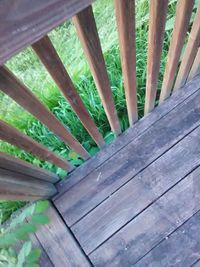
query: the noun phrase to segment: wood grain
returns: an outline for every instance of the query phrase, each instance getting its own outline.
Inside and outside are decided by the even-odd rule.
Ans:
[[[86,178],[90,173],[95,172],[97,168],[101,166],[107,160],[108,160],[131,142],[140,136],[158,121],[160,120],[170,112],[177,107],[200,88],[200,77],[198,74],[193,80],[189,82],[180,90],[174,93],[173,96],[168,99],[161,105],[156,107],[152,112],[148,114],[131,127],[126,130],[126,131],[110,144],[82,165],[68,175],[67,179],[62,180],[57,184],[57,188],[59,193],[55,196],[55,199],[58,199],[63,193],[68,191],[72,187],[74,186],[82,180]]]
[[[54,266],[71,267],[75,266],[80,267],[92,266],[82,251],[77,242],[74,238],[70,231],[64,223],[59,215],[53,206],[51,205],[47,212],[47,216],[50,218],[50,223],[41,227],[36,233],[36,235],[41,244],[48,255],[50,259]]]
[[[137,100],[136,77],[136,60],[135,37],[135,0],[115,0],[116,19],[119,38],[119,42],[121,59],[121,63],[124,80],[125,93],[129,120],[129,124],[132,125],[138,119],[137,108]]]
[[[0,67],[0,89],[9,96],[13,99],[20,105],[27,110],[34,116],[44,124],[52,131],[58,136],[70,147],[76,152],[81,155],[84,159],[88,159],[90,155],[88,153],[76,139],[72,135],[62,124],[35,96],[27,87],[23,84],[5,67]]]
[[[198,91],[175,109],[173,110],[130,143],[93,172],[92,172],[72,188],[55,200],[55,204],[63,216],[69,226],[74,224],[98,205],[104,201],[117,190],[150,164],[177,143],[186,135],[197,127],[200,123],[199,119],[200,113],[200,92]],[[65,205],[61,204],[65,201]]]
[[[5,200],[12,200],[31,201],[41,199],[49,198],[53,196],[56,192],[56,190],[55,186],[51,183],[39,180],[27,175],[21,174],[1,168],[0,169],[0,199]]]
[[[200,1],[196,12],[196,13],[191,31],[189,37],[187,44],[182,60],[179,70],[173,90],[175,90],[174,91],[180,88],[185,84],[196,55],[200,44]]]
[[[88,6],[94,1],[90,0],[83,0],[79,1],[75,0],[35,0],[34,2],[25,0],[1,0],[0,3],[0,65],[1,65],[12,56],[24,48],[40,39],[50,31],[61,23],[70,18],[77,13]]]
[[[146,94],[145,99],[145,114],[151,111],[154,107],[156,98],[158,78],[160,67],[160,63],[162,50],[166,19],[168,4],[168,0],[161,1],[159,0],[150,1],[150,17],[149,22],[148,45],[147,68]]]
[[[198,189],[199,185],[199,179],[200,169],[198,168],[182,180],[144,210],[113,236],[93,252],[90,256],[90,258],[94,266],[134,266],[144,256],[157,246],[160,242],[166,238],[192,216],[200,209],[200,193]],[[147,181],[147,186],[142,181],[144,190],[148,190],[147,188],[152,191],[151,193],[157,195],[159,188],[159,183],[165,176],[159,176],[158,180],[155,175],[154,178]],[[174,168],[174,175],[170,179],[173,185],[173,178],[175,177],[174,185],[179,178],[180,180],[182,174],[187,173],[186,168],[178,178],[177,173]],[[133,204],[131,209],[134,209],[135,203],[138,207],[138,201]],[[154,179],[153,187],[150,189],[152,180]],[[162,251],[160,257],[164,256]],[[195,185],[196,190],[193,189]]]
[[[104,60],[102,52],[99,38],[94,17],[91,5],[90,6],[77,14],[73,19],[73,22],[76,28],[77,32],[90,66],[91,71],[93,75],[102,103],[110,125],[113,132],[118,136],[121,132],[119,121],[117,116],[117,112],[115,108],[114,102],[111,89],[109,83],[108,77]]]
[[[32,47],[53,78],[65,97],[69,102],[71,106],[77,115],[88,132],[101,149],[105,144],[104,140],[102,136],[99,132],[94,122],[91,118],[88,112],[76,90],[64,66],[50,40],[48,36],[45,36],[39,41],[32,45]]]
[[[48,161],[64,169],[69,171],[73,169],[73,166],[67,161],[61,158],[52,152],[42,145],[37,142],[26,135],[20,132],[16,129],[5,122],[1,120],[0,121],[0,139],[27,151],[27,152],[31,153],[41,159],[44,160]]]
[[[197,52],[196,56],[191,69],[187,79],[187,82],[191,80],[197,75],[200,73],[200,47]]]
[[[196,149],[198,143],[200,143],[200,137],[198,140],[198,136],[200,133],[200,127],[192,133],[192,134],[185,138],[157,160],[155,161],[143,171],[137,175],[125,185],[77,223],[71,228],[84,250],[88,254],[90,253],[104,242],[141,212],[165,192],[178,182],[193,169],[200,164],[200,150]]]
[[[0,167],[8,170],[34,177],[35,178],[48,181],[49,182],[55,183],[56,182],[59,180],[59,177],[55,174],[44,169],[34,166],[34,165],[16,158],[7,154],[0,152]]]
[[[159,246],[154,249],[135,265],[137,267],[142,266],[140,267],[167,266],[173,265],[176,266],[192,266],[199,258],[200,244],[199,240],[200,226],[200,211],[193,215],[189,220],[173,233],[165,240],[162,241]]]
[[[164,101],[170,95],[173,85],[177,70],[180,57],[185,38],[188,28],[193,7],[194,1],[195,0],[179,0],[177,4],[175,22],[169,49],[167,61],[165,69],[164,77],[161,90],[160,99],[160,103]]]

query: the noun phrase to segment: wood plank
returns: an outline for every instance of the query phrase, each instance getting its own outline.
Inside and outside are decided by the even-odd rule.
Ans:
[[[94,251],[90,256],[92,263],[96,266],[132,266],[179,227],[200,209],[200,190],[194,190],[194,186],[198,188],[200,181],[199,179],[200,167],[182,180],[169,191],[147,208],[101,246]],[[159,186],[156,181],[156,189],[155,197],[156,197]],[[154,194],[154,187],[151,188],[152,194]],[[147,182],[147,188],[150,184],[150,181]],[[176,183],[177,179],[173,182]],[[172,180],[176,176],[173,176]],[[145,181],[144,186],[145,188]]]
[[[191,69],[189,75],[187,79],[187,82],[191,80],[197,75],[200,73],[200,47],[197,52],[196,56]]]
[[[56,117],[43,105],[27,87],[23,84],[5,67],[0,67],[0,89],[9,96],[13,99],[20,105],[27,110],[34,116],[44,124],[53,132],[59,137],[70,147],[77,153],[81,155],[84,159],[88,159],[90,155],[88,153],[76,139],[72,135]]]
[[[31,176],[35,178],[45,180],[54,183],[58,181],[59,179],[59,177],[55,174],[46,170],[33,165],[29,163],[16,158],[7,154],[0,152],[0,168],[2,168],[13,171],[18,173],[25,174]]]
[[[13,55],[20,51],[24,48],[40,39],[50,31],[61,23],[70,18],[77,13],[91,4],[94,0],[83,0],[79,1],[75,0],[35,0],[34,2],[25,0],[1,0],[0,4],[0,66]]]
[[[125,93],[129,120],[129,124],[132,125],[138,119],[137,104],[137,100],[136,77],[136,60],[135,37],[135,0],[115,0],[116,19],[119,38],[119,43],[121,59],[121,63],[124,81]]]
[[[126,147],[116,154],[84,179],[58,198],[54,202],[58,209],[61,213],[69,226],[75,223],[90,211],[95,208],[98,204],[102,202],[146,167],[168,150],[186,135],[200,124],[199,118],[200,114],[200,92],[196,92],[192,97],[188,99],[156,123],[132,142]]]
[[[167,61],[165,69],[164,77],[161,90],[160,97],[160,103],[164,101],[170,95],[173,85],[178,66],[179,61],[186,34],[188,29],[189,24],[194,2],[194,0],[179,0],[177,4],[175,22],[169,49]]]
[[[115,108],[114,102],[111,89],[109,83],[108,77],[104,60],[101,48],[101,46],[92,9],[91,5],[89,7],[80,12],[73,18],[73,22],[76,28],[77,32],[90,66],[91,71],[93,75],[102,103],[110,125],[113,132],[117,135],[121,134],[120,124],[117,116],[117,112]]]
[[[50,206],[47,212],[47,215],[50,219],[50,223],[46,225],[40,227],[40,228],[36,233],[36,235],[41,244],[48,255],[54,266],[70,267],[76,266],[85,267],[91,266],[91,265],[76,241],[70,231],[64,223],[59,215],[53,206]]]
[[[106,144],[102,136],[98,130],[94,122],[91,118],[88,112],[76,90],[64,66],[48,36],[45,36],[39,41],[32,45],[32,47],[42,62],[45,66],[60,89],[65,97],[68,101],[75,112],[88,132],[100,148],[101,148]]]
[[[62,168],[71,171],[74,167],[66,160],[65,160],[52,152],[45,147],[26,135],[22,133],[2,120],[0,120],[0,139],[18,147],[30,153],[31,153],[41,159],[44,160],[48,161]]]
[[[190,266],[192,267],[200,267],[200,259],[198,259],[195,263]]]
[[[170,235],[168,239],[162,241],[159,246],[154,249],[141,260],[135,266],[139,267],[139,266],[143,267],[148,266],[148,267],[159,266],[190,266],[198,260],[200,251],[199,232],[200,234],[200,210],[176,231]]]
[[[41,251],[41,255],[39,261],[39,266],[44,267],[54,267],[54,266],[50,260],[47,254],[44,250],[43,248],[36,237],[35,234],[31,234],[29,237],[30,242],[31,241],[33,248],[36,248],[40,250]],[[17,253],[19,253],[20,250],[24,242],[25,241],[18,241],[15,246],[14,246]]]
[[[39,266],[44,267],[54,267],[54,266],[49,257],[41,245],[35,234],[32,234],[30,237],[30,239],[33,245],[33,247],[38,248],[39,248],[41,252],[41,256],[39,262]]]
[[[29,239],[31,242],[33,247],[36,248],[40,249],[41,253],[41,255],[39,261],[39,266],[44,267],[54,267],[47,254],[44,250],[34,233],[29,235]],[[18,254],[20,250],[24,243],[24,241],[20,240],[18,240],[14,246],[14,248],[17,253]],[[11,220],[12,222],[12,217],[11,217],[2,225],[1,226],[2,229],[5,228],[9,227]],[[19,209],[12,214],[12,216],[18,217],[16,216],[20,215],[21,211],[29,205],[28,203],[26,206],[21,209]],[[27,218],[26,221],[28,222]]]
[[[146,94],[145,99],[145,114],[153,110],[155,103],[157,91],[158,75],[159,75],[160,65],[164,35],[166,18],[168,5],[168,0],[161,1],[159,0],[150,1],[150,17],[149,22],[148,45],[147,68]]]
[[[189,37],[182,61],[180,66],[179,70],[173,90],[175,90],[174,91],[180,88],[185,84],[191,68],[198,50],[200,43],[200,1],[196,12],[196,13],[191,31]]]
[[[39,180],[27,175],[21,174],[1,168],[0,169],[0,199],[11,200],[31,201],[41,199],[49,198],[54,195],[55,195],[56,191],[56,190],[55,186],[51,183]]]
[[[102,150],[86,162],[68,175],[67,178],[61,181],[57,184],[57,189],[59,193],[56,195],[55,199],[58,199],[63,193],[67,191],[73,186],[82,180],[88,175],[93,172],[107,160],[112,156],[119,152],[123,148],[136,138],[137,138],[151,126],[155,124],[155,122],[163,118],[166,114],[170,112],[184,101],[196,91],[200,88],[200,76],[196,76],[193,80],[187,83],[181,90],[174,93],[173,96],[168,99],[161,105],[155,108],[152,112],[148,114],[131,127],[126,130],[126,131],[110,144],[108,145]]]
[[[71,228],[84,250],[88,254],[96,248],[130,221],[138,214],[159,197],[172,187],[176,183],[191,171],[195,167],[200,164],[200,148],[198,151],[197,146],[200,142],[200,138],[198,139],[200,132],[200,128],[199,128],[185,138],[157,160],[140,173],[106,200],[73,226]]]

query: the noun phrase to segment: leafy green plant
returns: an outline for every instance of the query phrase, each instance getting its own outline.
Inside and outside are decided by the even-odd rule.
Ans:
[[[1,228],[0,233],[0,266],[9,267],[22,267],[26,266],[30,267],[34,267],[38,266],[38,262],[41,254],[41,251],[37,248],[33,248],[32,244],[30,240],[28,240],[30,234],[36,232],[38,226],[49,222],[48,217],[44,213],[48,206],[48,201],[38,201],[38,202],[31,204],[26,207],[19,213],[17,215],[13,214],[10,221],[6,226]],[[19,249],[19,243],[20,242],[21,246]]]

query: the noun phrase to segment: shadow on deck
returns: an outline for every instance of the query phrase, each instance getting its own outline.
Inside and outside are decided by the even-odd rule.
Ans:
[[[37,232],[35,241],[43,250],[41,261],[41,266],[146,266],[199,266],[200,253],[200,243],[199,239],[200,227],[200,102],[200,75],[193,80],[127,131],[93,158],[74,171],[67,180],[60,182],[57,186],[59,192],[52,201],[52,205],[48,212],[52,223],[43,227]]]

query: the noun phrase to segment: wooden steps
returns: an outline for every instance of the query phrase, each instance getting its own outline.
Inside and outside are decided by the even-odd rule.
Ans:
[[[200,96],[200,76],[196,76],[194,80],[178,91],[169,99],[122,135],[112,144],[104,149],[97,155],[82,166],[71,173],[69,179],[59,183],[57,187],[59,192],[52,201],[52,205],[48,213],[51,220],[50,224],[41,228],[37,234],[37,239],[54,266],[174,266],[199,266],[200,250],[199,232],[200,228]]]

